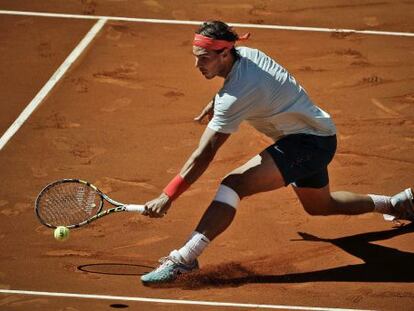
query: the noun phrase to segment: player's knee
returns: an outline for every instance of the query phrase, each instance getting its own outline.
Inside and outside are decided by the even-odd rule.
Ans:
[[[236,210],[238,206],[240,201],[240,197],[236,191],[230,187],[222,183],[219,187],[215,196],[214,201],[224,203],[234,208]]]
[[[304,209],[309,215],[314,216],[327,216],[332,214],[330,211],[329,206],[323,203],[319,202],[301,202]]]
[[[229,175],[225,177],[221,183],[221,184],[226,186],[230,188],[236,192],[240,198],[241,199],[245,196],[244,194],[244,190],[245,186],[242,178],[237,174],[229,174]]]
[[[308,206],[303,206],[305,211],[310,215],[313,216],[323,216],[322,210],[321,212],[319,209],[315,208],[315,206],[310,206],[306,205]]]

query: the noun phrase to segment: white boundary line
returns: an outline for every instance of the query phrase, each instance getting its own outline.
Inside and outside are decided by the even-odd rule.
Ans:
[[[267,309],[292,310],[324,311],[369,311],[367,310],[349,309],[316,307],[294,306],[280,305],[258,304],[247,304],[243,303],[221,302],[205,301],[189,300],[163,299],[138,297],[118,296],[83,294],[68,293],[48,292],[37,291],[15,290],[0,289],[0,293],[5,294],[31,295],[38,296],[60,297],[89,299],[106,300],[114,300],[129,301],[142,302],[166,304],[193,305],[203,306],[222,307],[252,308]]]
[[[5,10],[0,10],[0,14],[9,15],[17,15],[32,16],[61,18],[84,19],[103,19],[115,21],[121,21],[147,23],[167,24],[190,25],[200,25],[203,21],[190,21],[178,20],[158,19],[136,18],[127,17],[105,16],[82,15],[76,14],[51,13],[43,12],[13,11]],[[406,32],[394,32],[386,31],[364,30],[344,29],[309,27],[290,26],[278,25],[247,24],[239,23],[231,23],[229,24],[235,27],[256,28],[262,29],[285,30],[300,31],[323,32],[334,32],[355,33],[371,35],[400,36],[414,37],[414,33]]]
[[[37,94],[14,122],[3,135],[0,139],[0,150],[4,149],[3,148],[11,138],[19,129],[48,94],[69,68],[85,49],[105,24],[107,20],[103,18],[98,20],[77,46],[66,59],[49,80]]]

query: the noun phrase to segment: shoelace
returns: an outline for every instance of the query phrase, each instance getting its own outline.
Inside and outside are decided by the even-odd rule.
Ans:
[[[166,256],[168,257],[163,257],[159,259],[160,266],[155,270],[153,271],[156,272],[163,269],[168,266],[173,264],[176,263],[170,256]]]

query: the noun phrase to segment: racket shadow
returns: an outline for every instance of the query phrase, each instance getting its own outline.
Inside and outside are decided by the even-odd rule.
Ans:
[[[81,265],[77,267],[78,270],[83,272],[96,274],[107,275],[111,275],[134,276],[140,276],[152,271],[155,267],[151,266],[136,264],[114,263],[98,263],[94,264],[89,264]]]

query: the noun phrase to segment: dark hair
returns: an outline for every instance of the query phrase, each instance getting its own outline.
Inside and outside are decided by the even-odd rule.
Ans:
[[[196,30],[196,34],[200,34],[204,36],[219,40],[223,40],[231,42],[236,42],[239,38],[238,34],[231,27],[225,23],[221,21],[206,21]],[[231,52],[236,59],[239,57],[239,56],[234,46],[231,50]],[[219,53],[223,50],[219,50],[218,53]]]

